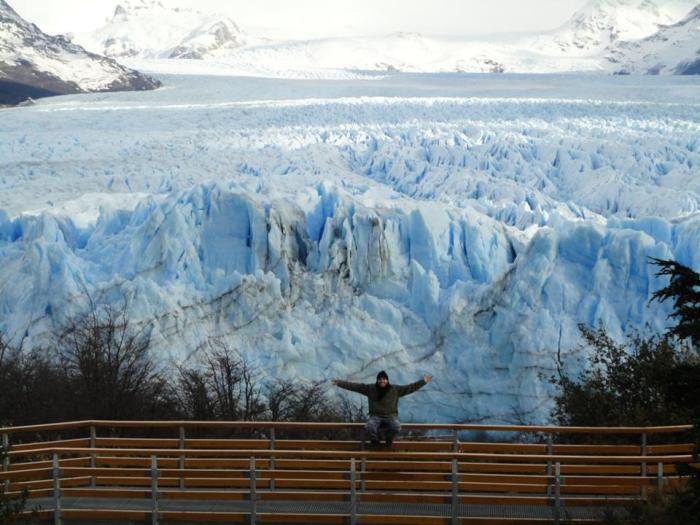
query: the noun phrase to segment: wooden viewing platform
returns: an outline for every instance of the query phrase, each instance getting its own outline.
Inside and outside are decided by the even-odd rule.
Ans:
[[[4,445],[11,447],[0,474],[7,493],[19,495],[26,490],[28,509],[37,509],[40,521],[57,525],[75,523],[237,523],[462,524],[598,522],[606,511],[620,512],[624,505],[684,485],[683,466],[694,465],[693,444],[688,442],[691,426],[610,428],[440,424],[402,424],[404,431],[424,433],[423,437],[398,439],[391,450],[364,450],[360,438],[364,424],[351,423],[138,421],[81,421],[0,429]],[[561,444],[559,436],[574,433],[585,436],[626,435],[629,444],[596,444],[600,439],[590,439],[591,444]],[[282,435],[292,432],[356,432],[358,440],[292,439]],[[522,443],[461,441],[470,432],[520,436]],[[216,433],[217,438],[200,438],[203,432]]]

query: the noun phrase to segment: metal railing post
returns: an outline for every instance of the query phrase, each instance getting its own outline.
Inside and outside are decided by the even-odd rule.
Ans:
[[[657,469],[657,498],[661,497],[663,493],[664,483],[664,466],[663,462],[658,462]]]
[[[452,452],[458,453],[460,450],[459,451],[460,446],[459,441],[459,434],[457,429],[453,429]]]
[[[356,469],[355,458],[351,458],[350,467],[350,525],[357,525],[357,505],[356,482]]]
[[[555,462],[555,506],[554,504],[555,511],[555,523],[559,523],[562,517],[561,486],[562,481],[561,478],[561,466],[560,462]]]
[[[550,432],[547,436],[547,441],[546,452],[548,456],[553,456],[553,436]],[[546,471],[546,475],[548,479],[552,477],[553,474],[552,469],[553,465],[551,459],[548,459],[547,464]],[[548,483],[547,488],[547,496],[551,498],[551,491],[552,485]]]
[[[641,456],[647,456],[648,452],[647,437],[647,433],[642,433],[641,448]],[[646,478],[648,474],[647,465],[646,461],[642,461],[640,471],[642,477]],[[642,499],[646,499],[648,490],[647,489],[646,483],[642,485],[640,494]]]
[[[52,471],[53,485],[54,509],[54,525],[62,525],[61,499],[60,478],[60,467],[58,454],[54,453],[53,456],[53,467]]]
[[[151,517],[151,521],[152,525],[157,525],[158,523],[159,504],[158,499],[158,477],[157,460],[157,456],[153,455],[151,457],[151,498],[152,502]]]
[[[182,454],[179,458],[179,464],[180,476],[179,485],[180,489],[184,489],[185,487],[184,471],[185,467],[185,456]],[[182,425],[179,428],[179,449],[184,451],[185,447],[185,429]]]
[[[276,446],[275,428],[271,426],[270,433],[270,450],[275,450]],[[269,459],[269,470],[275,470],[275,456],[271,455]],[[270,481],[270,490],[275,490],[275,477],[273,474]]]
[[[90,447],[93,451],[96,447],[96,428],[93,424],[90,428]],[[93,452],[90,457],[90,468],[95,470],[96,466],[96,457]],[[91,488],[96,488],[96,477],[93,473],[90,484]]]
[[[363,456],[361,462],[361,476],[360,491],[363,493],[367,492],[366,491],[366,469],[367,471],[366,462],[366,458],[367,457]]]
[[[457,459],[452,460],[451,482],[452,480],[451,489],[451,525],[458,525],[458,518],[459,496],[459,484],[458,461]]]
[[[9,450],[9,438],[8,434],[2,434],[2,448],[5,453],[5,457],[3,458],[2,467],[2,471],[9,471],[10,459],[8,454]]]
[[[256,466],[255,457],[251,457],[250,460],[250,525],[256,525],[257,504],[256,483]]]
[[[9,444],[9,438],[8,434],[2,434],[2,448],[5,454],[2,463],[2,470],[5,472],[9,471],[10,467]],[[10,485],[9,479],[4,480],[5,492],[9,491],[9,483]]]

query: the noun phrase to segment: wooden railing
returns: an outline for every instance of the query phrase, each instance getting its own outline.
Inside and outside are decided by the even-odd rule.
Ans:
[[[360,434],[364,424],[349,423],[138,421],[82,421],[44,425],[0,428],[0,434],[11,449],[0,473],[8,495],[27,493],[29,506],[41,506],[40,517],[58,524],[67,521],[133,520],[155,523],[175,521],[228,522],[424,523],[525,522],[533,523],[596,518],[606,507],[619,507],[684,484],[683,467],[694,463],[692,443],[658,437],[687,433],[692,426],[603,428],[532,426],[426,424],[404,424],[402,429],[427,434],[420,438],[396,440],[392,450],[364,450],[359,440],[295,439],[277,437],[284,431],[324,432],[353,430]],[[628,435],[628,444],[561,444],[561,436],[573,433],[584,435]],[[459,439],[470,432],[497,432],[500,437],[514,432],[526,442],[478,442]],[[192,437],[193,431],[246,432],[252,437]],[[133,437],[133,432],[170,433],[170,437]],[[132,437],[119,436],[119,432],[132,432]]]

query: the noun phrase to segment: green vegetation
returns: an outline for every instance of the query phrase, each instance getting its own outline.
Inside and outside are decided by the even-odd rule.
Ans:
[[[700,275],[675,261],[652,260],[660,269],[657,274],[670,276],[669,285],[653,294],[653,300],[673,300],[674,310],[670,317],[678,322],[663,335],[642,336],[635,334],[622,343],[614,341],[603,327],[592,329],[580,326],[582,338],[589,351],[589,366],[575,379],[564,371],[564,363],[559,363],[557,376],[551,379],[558,388],[552,417],[560,425],[603,426],[637,426],[682,424],[695,423],[694,439],[700,445],[700,357],[697,344],[700,339]],[[632,525],[700,524],[700,472],[689,467],[687,474],[689,478],[687,486],[663,497],[632,506],[626,516],[612,515],[607,518],[607,524]]]

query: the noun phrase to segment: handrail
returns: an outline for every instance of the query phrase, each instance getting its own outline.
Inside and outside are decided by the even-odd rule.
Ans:
[[[331,422],[242,421],[201,421],[179,420],[143,421],[111,420],[81,420],[77,421],[10,427],[0,427],[0,434],[11,434],[53,430],[75,429],[92,427],[99,428],[215,428],[259,429],[314,429],[318,430],[359,429],[364,428],[365,423]],[[649,426],[627,427],[597,427],[534,425],[502,425],[447,423],[402,423],[402,428],[408,430],[490,431],[507,432],[550,433],[631,434],[663,434],[684,432],[692,429],[694,425]]]
[[[110,448],[62,447],[46,447],[24,451],[8,452],[11,457],[34,455],[69,454],[110,454],[114,456],[133,456],[137,454],[142,456],[175,457],[185,456],[190,457],[260,457],[293,458],[301,456],[309,458],[319,457],[324,458],[347,459],[354,457],[381,458],[397,458],[397,453],[393,451],[368,451],[364,450],[348,451],[335,451],[267,449],[220,449]],[[637,464],[641,462],[652,463],[657,461],[674,462],[689,462],[693,460],[693,454],[657,455],[636,456],[537,454],[514,454],[447,452],[402,452],[401,457],[406,459],[465,460],[501,459],[501,460],[578,462],[625,463]]]

